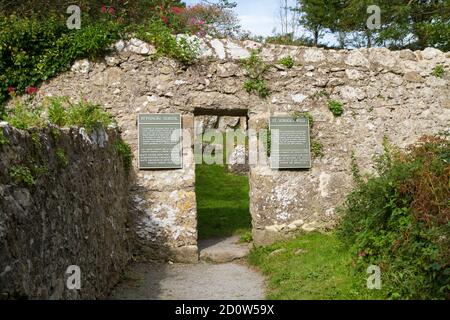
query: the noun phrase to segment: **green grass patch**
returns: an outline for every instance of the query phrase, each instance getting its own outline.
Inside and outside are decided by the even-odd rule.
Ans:
[[[226,167],[218,165],[207,165],[204,164],[196,166],[196,189],[199,238],[206,238],[244,234],[251,229],[251,219],[249,211],[249,190],[248,177],[243,175],[237,175],[227,172]]]
[[[300,300],[307,299],[380,299],[384,297],[382,290],[369,290],[366,285],[369,274],[357,271],[351,266],[352,258],[349,252],[333,234],[309,233],[290,241],[278,243],[270,246],[253,249],[248,258],[249,262],[260,269],[268,277],[268,299]],[[282,249],[276,254],[270,254],[278,249]]]

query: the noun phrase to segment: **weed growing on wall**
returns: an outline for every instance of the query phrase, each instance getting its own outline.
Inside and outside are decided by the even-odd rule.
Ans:
[[[9,144],[9,142],[7,138],[5,136],[2,128],[0,128],[0,149],[1,151],[1,147],[5,145]]]
[[[312,115],[309,112],[305,111],[295,111],[291,113],[290,114],[294,120],[298,119],[302,117],[305,118],[307,118],[309,123],[310,128],[312,128],[314,124],[314,119]]]
[[[294,65],[294,61],[292,57],[290,56],[286,56],[279,60],[278,63],[284,66],[289,69],[291,69]]]
[[[69,162],[65,150],[61,148],[57,148],[55,153],[58,166],[64,168],[68,166]]]
[[[9,170],[10,177],[15,183],[29,187],[32,187],[35,183],[35,179],[31,171],[28,167],[24,166],[14,166]]]
[[[155,20],[146,25],[139,26],[136,33],[137,37],[154,45],[159,56],[167,56],[186,64],[191,64],[198,58],[200,51],[200,47],[199,40],[195,38],[185,37],[180,37],[178,40],[173,34],[171,29],[160,20]]]
[[[116,151],[122,159],[125,171],[128,173],[132,167],[132,163],[133,155],[130,145],[123,141],[123,140],[120,139],[116,141],[115,146]]]
[[[320,158],[324,156],[323,145],[319,141],[313,140],[311,142],[311,151],[314,157],[320,157]]]
[[[264,62],[262,60],[259,56],[259,52],[254,50],[249,58],[241,60],[241,64],[247,73],[247,79],[244,83],[244,88],[248,93],[255,92],[262,98],[266,98],[270,95],[270,91],[266,84],[264,79],[264,75],[270,66]]]
[[[445,73],[445,69],[444,69],[443,65],[438,65],[434,67],[431,74],[436,77],[441,78],[443,77]]]
[[[328,103],[328,107],[329,109],[335,117],[338,117],[342,115],[344,111],[342,102],[335,100],[329,100]]]

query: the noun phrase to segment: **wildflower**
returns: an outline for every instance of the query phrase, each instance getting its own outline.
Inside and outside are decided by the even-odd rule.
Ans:
[[[366,255],[364,251],[360,251],[358,254],[359,257],[364,257]]]
[[[30,86],[26,88],[25,91],[27,94],[32,95],[37,93],[38,89],[36,87]]]
[[[114,7],[110,7],[108,11],[110,13],[108,14],[114,15],[115,13],[115,8]]]
[[[15,93],[15,88],[11,86],[10,85],[7,89],[8,93],[11,94]]]
[[[101,8],[101,12],[103,13],[107,13],[108,10],[106,6],[104,4]]]

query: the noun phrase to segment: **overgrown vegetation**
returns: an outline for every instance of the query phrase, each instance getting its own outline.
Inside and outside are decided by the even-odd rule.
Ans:
[[[218,165],[209,165],[204,164],[196,166],[196,190],[199,238],[205,238],[236,235],[242,235],[248,239],[248,232],[251,228],[251,219],[249,211],[249,188],[248,177],[244,175],[237,175],[226,172],[226,167]]]
[[[2,146],[7,145],[9,142],[5,136],[2,128],[0,128],[0,151],[2,147]]]
[[[132,166],[133,153],[132,152],[130,145],[125,142],[121,139],[118,139],[115,144],[115,149],[117,153],[121,156],[123,162],[124,168],[127,173],[129,172]]]
[[[66,126],[72,126],[83,127],[89,132],[95,129],[105,128],[114,121],[107,112],[103,110],[101,106],[81,99],[79,102],[74,104],[67,97],[57,97],[55,98],[48,98],[43,104],[35,105],[31,104],[28,100],[22,100],[16,99],[14,108],[10,110],[5,119],[8,122],[14,127],[25,130],[32,128],[41,128],[50,123],[61,127]]]
[[[441,78],[443,77],[445,73],[445,69],[444,69],[443,65],[438,65],[433,68],[432,75],[436,77]]]
[[[278,63],[284,66],[289,69],[291,69],[294,65],[294,61],[292,57],[290,56],[286,56],[279,60]]]
[[[300,118],[302,117],[308,119],[308,121],[310,128],[312,128],[314,124],[314,119],[310,112],[304,111],[295,111],[290,114],[295,120]]]
[[[32,187],[35,183],[35,179],[29,167],[23,166],[14,166],[9,170],[10,177],[15,183],[26,186],[27,187]]]
[[[249,255],[248,259],[251,264],[258,267],[267,277],[268,290],[267,299],[293,300],[308,299],[378,299],[383,298],[382,292],[375,290],[369,290],[366,285],[367,273],[351,268],[351,256],[349,252],[333,234],[323,234],[314,232],[298,236],[293,240],[274,244],[270,246],[254,248]]]
[[[311,142],[311,151],[314,157],[320,157],[320,158],[324,156],[323,145],[319,141],[313,140]]]
[[[415,144],[403,151],[390,145],[386,140],[383,154],[376,158],[377,175],[362,178],[358,169],[354,168],[356,187],[347,197],[345,203],[341,209],[342,219],[339,229],[339,236],[350,250],[357,267],[362,268],[368,264],[378,265],[382,271],[383,285],[389,298],[396,299],[450,299],[450,190],[449,186],[450,176],[450,143],[447,136],[424,136]]]
[[[57,148],[55,153],[58,166],[64,168],[68,166],[69,162],[65,150],[61,148]]]
[[[329,109],[335,117],[338,117],[342,115],[344,111],[342,102],[335,100],[329,100],[328,103],[328,107]]]
[[[241,60],[241,64],[247,73],[247,79],[244,83],[244,88],[248,93],[255,92],[262,98],[266,98],[270,95],[270,91],[266,84],[264,79],[264,75],[270,66],[263,61],[259,56],[259,51],[253,50],[249,58]]]

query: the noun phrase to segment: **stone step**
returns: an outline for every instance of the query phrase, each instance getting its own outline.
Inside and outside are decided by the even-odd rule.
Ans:
[[[243,257],[247,256],[250,250],[250,244],[246,243],[239,243],[239,236],[233,236],[233,237],[217,239],[208,239],[199,241],[200,256],[200,260],[205,261],[216,263],[223,263],[230,262],[234,260],[243,258]]]

